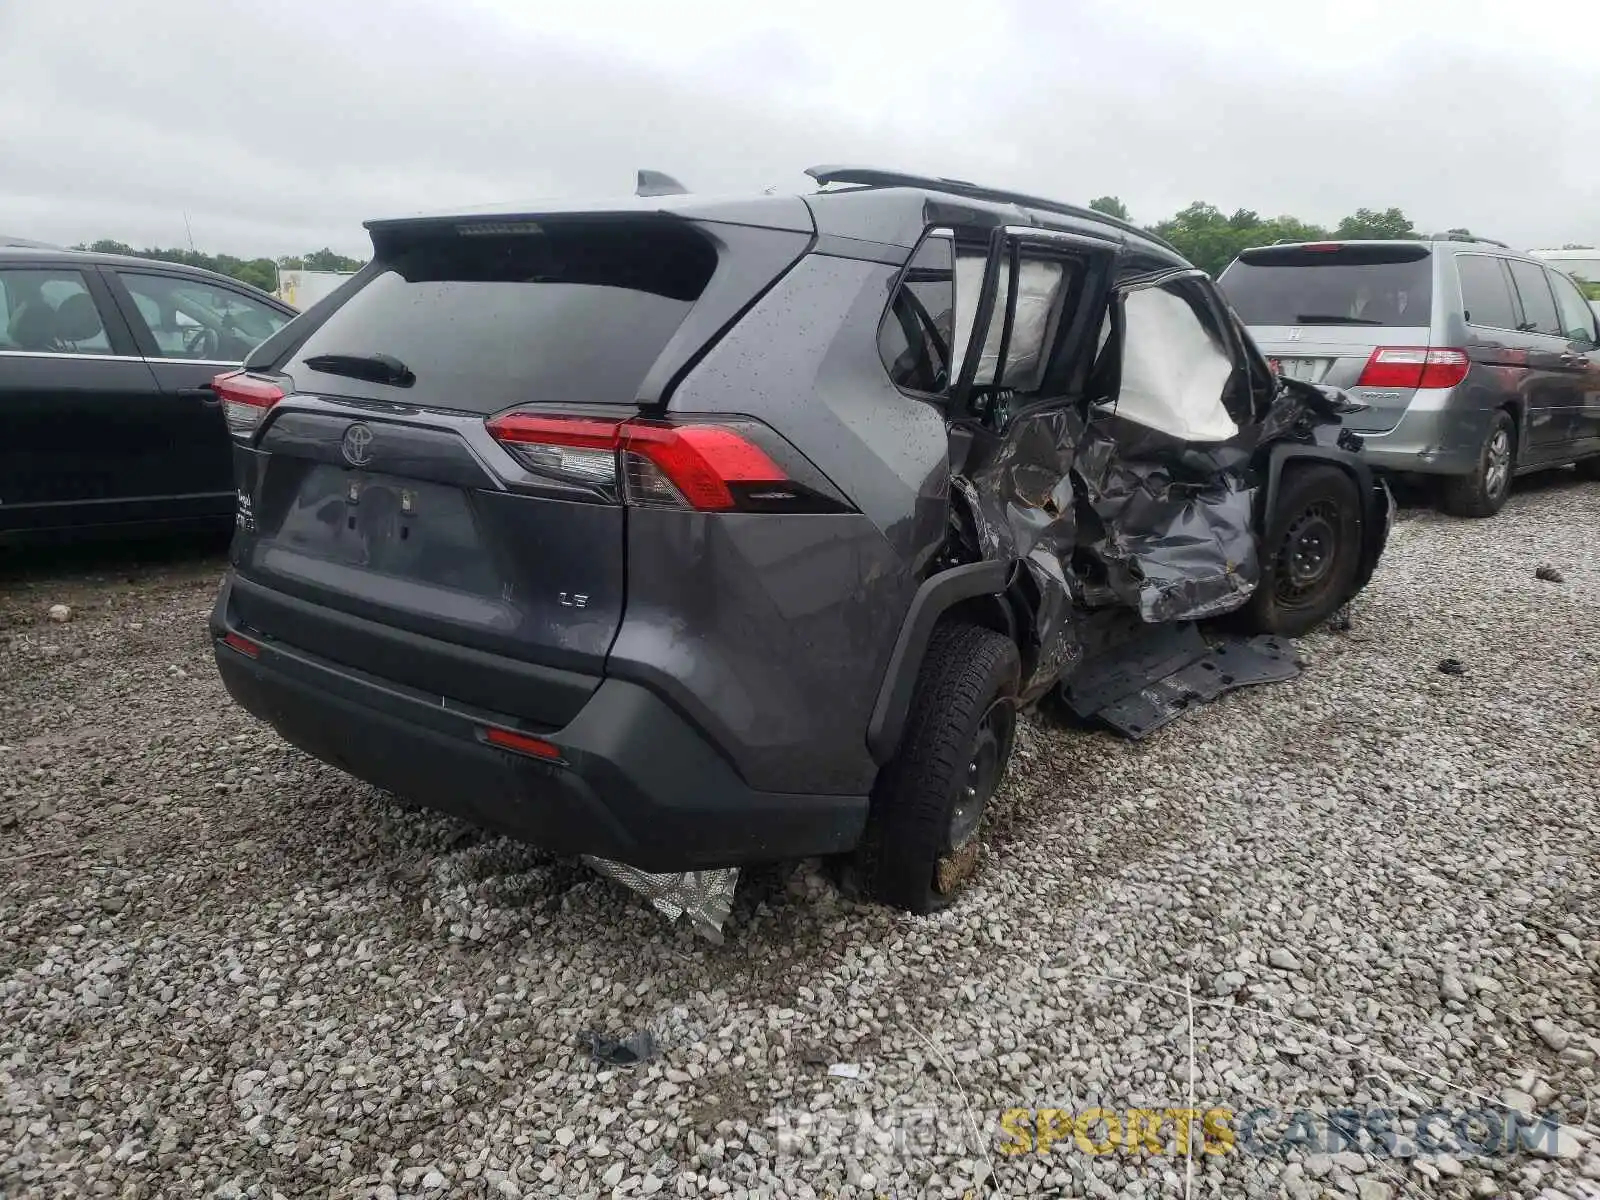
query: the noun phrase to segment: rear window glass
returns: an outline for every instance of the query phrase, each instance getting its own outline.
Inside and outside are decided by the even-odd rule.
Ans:
[[[879,354],[896,386],[921,393],[943,394],[951,384],[951,343],[954,321],[955,296],[952,246],[949,234],[937,233],[927,237],[915,255],[879,326]]]
[[[462,236],[457,230],[391,235],[392,245],[380,245],[379,272],[308,337],[289,368],[298,388],[316,387],[341,394],[378,396],[455,410],[489,413],[517,404],[632,403],[643,380],[716,270],[717,253],[708,240],[683,223],[614,221],[550,224],[535,232]],[[400,360],[416,378],[405,388],[309,369],[304,360],[323,355],[366,357],[382,354]]]
[[[1227,269],[1219,283],[1241,320],[1248,326],[1338,325],[1384,327],[1420,327],[1430,325],[1432,266],[1428,252],[1402,248],[1387,250],[1354,246],[1335,251],[1310,251],[1292,248],[1249,251]]]

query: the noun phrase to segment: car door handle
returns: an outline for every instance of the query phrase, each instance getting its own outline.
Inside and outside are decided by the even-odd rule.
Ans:
[[[219,398],[211,385],[207,384],[202,386],[178,389],[177,394],[181,399],[197,400],[209,407],[215,407],[219,402]]]

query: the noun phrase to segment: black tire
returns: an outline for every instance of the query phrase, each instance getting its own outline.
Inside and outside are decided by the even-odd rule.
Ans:
[[[1330,618],[1351,596],[1362,547],[1361,498],[1352,476],[1335,466],[1312,465],[1287,468],[1268,523],[1267,537],[1261,542],[1261,579],[1236,623],[1252,632],[1290,637],[1300,636]]]
[[[1518,448],[1515,424],[1509,414],[1502,410],[1494,415],[1480,449],[1476,466],[1470,474],[1450,479],[1441,488],[1439,501],[1442,511],[1459,517],[1482,518],[1493,516],[1501,510],[1509,497]]]
[[[1019,658],[1014,642],[1002,634],[970,624],[950,622],[936,628],[923,661],[900,744],[874,786],[866,831],[858,857],[861,882],[867,893],[886,905],[917,913],[933,912],[953,901],[976,866],[982,813],[1005,773],[1014,737]]]
[[[1577,461],[1575,471],[1580,479],[1600,482],[1600,455]]]

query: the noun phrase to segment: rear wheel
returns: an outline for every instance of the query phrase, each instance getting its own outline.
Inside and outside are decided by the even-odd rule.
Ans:
[[[874,789],[867,830],[860,853],[861,878],[866,890],[880,902],[918,914],[941,909],[958,895],[976,866],[982,817],[1006,770],[1014,740],[1019,660],[1015,644],[1000,633],[960,622],[937,627],[922,665],[902,739],[893,759],[885,766]]]
[[[1446,512],[1456,516],[1482,518],[1496,515],[1504,505],[1509,495],[1517,450],[1515,426],[1509,414],[1500,410],[1495,416],[1481,446],[1476,466],[1468,475],[1449,480],[1441,491],[1440,506]]]
[[[1262,544],[1262,574],[1256,589],[1241,615],[1243,624],[1254,631],[1293,637],[1305,633],[1330,617],[1350,597],[1361,551],[1360,495],[1350,475],[1339,468],[1317,465],[1297,469],[1285,476],[1272,513],[1268,515],[1268,533]]]

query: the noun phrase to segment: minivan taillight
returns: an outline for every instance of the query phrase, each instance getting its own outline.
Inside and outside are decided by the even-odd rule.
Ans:
[[[713,511],[840,511],[848,508],[835,489],[770,430],[749,419],[679,422],[634,418],[619,420],[520,411],[489,419],[487,429],[517,462],[534,475],[586,489],[630,505]],[[788,459],[792,466],[780,465],[779,458]]]
[[[255,431],[270,408],[284,398],[285,392],[277,384],[244,371],[236,371],[215,376],[212,387],[221,403],[227,428],[232,435],[241,439],[248,439]]]
[[[1424,388],[1449,388],[1457,385],[1466,377],[1470,364],[1468,354],[1462,349],[1432,349],[1424,347],[1378,347],[1371,355],[1356,386],[1407,389]]]

